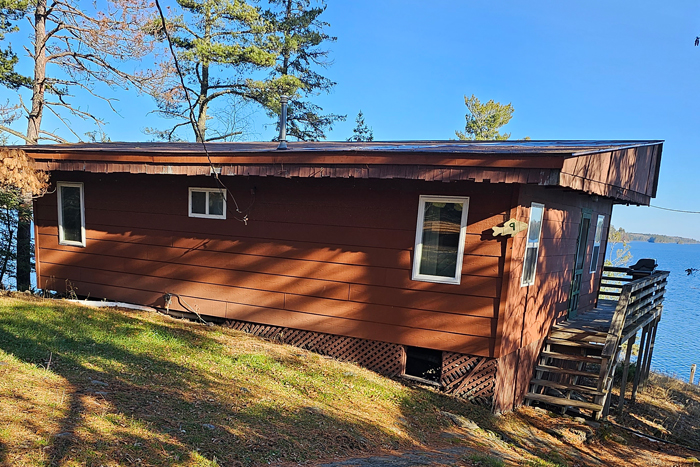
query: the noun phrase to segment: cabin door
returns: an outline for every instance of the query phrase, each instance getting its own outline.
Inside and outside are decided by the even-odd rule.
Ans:
[[[569,299],[568,316],[569,319],[575,318],[577,314],[581,286],[585,260],[588,235],[590,229],[591,215],[591,211],[584,209],[582,212],[582,218],[577,243],[573,277]]]

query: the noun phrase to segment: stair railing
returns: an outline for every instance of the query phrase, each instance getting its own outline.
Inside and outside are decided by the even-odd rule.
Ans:
[[[617,276],[608,278],[604,277],[601,281],[601,287],[619,287],[619,292],[602,291],[599,295],[609,295],[617,298],[617,304],[602,353],[602,359],[598,384],[598,390],[602,391],[605,395],[598,396],[596,402],[604,407],[602,415],[607,415],[610,403],[610,393],[619,356],[621,345],[636,333],[641,328],[660,317],[667,279],[669,272],[665,271],[658,271],[650,275],[634,280],[630,278]],[[628,282],[624,285],[603,283],[604,278],[610,281]],[[607,268],[610,272],[619,273],[621,268]]]

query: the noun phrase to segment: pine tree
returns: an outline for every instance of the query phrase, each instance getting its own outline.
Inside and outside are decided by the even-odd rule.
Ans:
[[[366,125],[365,121],[364,116],[361,110],[360,110],[356,118],[356,125],[353,130],[353,134],[347,141],[359,142],[368,141],[374,141],[373,133],[372,129]]]
[[[149,130],[160,138],[167,140],[178,140],[177,130],[190,125],[197,141],[225,140],[236,135],[238,130],[234,128],[223,130],[211,121],[211,111],[215,101],[226,101],[230,106],[232,97],[236,106],[242,104],[244,99],[268,93],[294,93],[300,84],[297,80],[275,79],[256,79],[251,76],[262,73],[274,67],[279,45],[272,34],[270,25],[265,21],[258,8],[240,0],[176,0],[183,11],[181,15],[168,18],[166,23],[185,82],[185,89],[173,67],[169,85],[153,94],[162,116],[179,121],[167,131]],[[150,30],[153,35],[163,41],[167,40],[161,19],[151,22]],[[207,136],[209,130],[213,135]]]
[[[279,52],[276,58],[276,65],[270,74],[270,80],[281,80],[288,85],[287,93],[290,97],[287,112],[287,135],[299,140],[312,141],[325,139],[327,131],[331,130],[336,122],[345,120],[346,116],[334,114],[323,114],[323,109],[309,100],[314,96],[330,92],[336,83],[317,72],[317,68],[327,68],[331,63],[328,59],[329,52],[324,45],[337,39],[324,32],[324,28],[331,26],[319,18],[326,8],[322,0],[312,7],[312,0],[269,0],[272,8],[266,11],[265,16],[275,34]],[[280,113],[279,90],[269,86],[265,91],[257,94],[254,98],[268,109],[270,116],[276,116]]]
[[[470,97],[463,96],[467,108],[465,132],[456,131],[455,133],[460,140],[506,140],[510,138],[510,133],[499,133],[499,129],[511,120],[514,109],[512,104],[503,105],[490,99],[485,105],[481,103],[479,99],[473,95]]]

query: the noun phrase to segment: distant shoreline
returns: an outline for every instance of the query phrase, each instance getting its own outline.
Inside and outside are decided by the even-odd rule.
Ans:
[[[622,236],[621,240],[627,242],[642,242],[653,243],[676,244],[700,244],[700,241],[692,238],[654,234],[636,233],[626,232],[622,231]]]

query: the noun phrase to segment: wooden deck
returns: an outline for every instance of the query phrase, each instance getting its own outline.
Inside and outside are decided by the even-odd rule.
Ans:
[[[603,332],[607,333],[610,328],[617,304],[617,301],[609,300],[599,300],[598,305],[592,310],[586,313],[581,314],[572,320],[567,321],[555,326],[561,331],[582,332]]]
[[[526,396],[526,403],[537,402],[558,407],[563,413],[569,408],[588,410],[597,419],[608,414],[611,402],[610,391],[618,364],[622,363],[622,388],[626,387],[632,349],[638,333],[641,329],[640,347],[632,393],[633,401],[640,383],[644,384],[648,375],[658,323],[661,317],[663,299],[668,272],[658,271],[648,276],[635,279],[623,274],[627,270],[622,268],[605,268],[598,304],[594,310],[580,315],[574,319],[553,325],[542,349],[529,392]],[[617,404],[618,412],[623,408],[625,393],[624,389]],[[625,355],[621,357],[622,345],[627,343]]]

